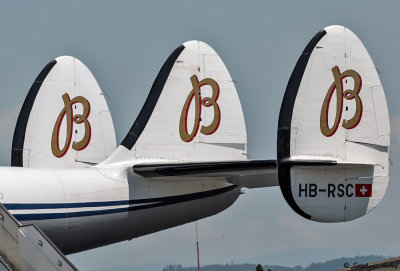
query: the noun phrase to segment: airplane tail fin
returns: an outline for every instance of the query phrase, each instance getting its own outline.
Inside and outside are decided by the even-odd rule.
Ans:
[[[38,76],[30,89],[21,109],[14,132],[11,161],[12,166],[35,167],[87,167],[100,162],[107,158],[116,148],[114,128],[110,113],[103,94],[93,75],[85,65],[76,58],[68,56],[61,56],[48,63]]]
[[[246,135],[245,124],[241,106],[232,78],[219,56],[210,46],[200,41],[189,41],[178,47],[165,62],[156,78],[144,105],[130,130],[115,153],[101,165],[120,163],[132,164],[132,161],[188,161],[192,162],[234,160],[246,160]]]
[[[306,218],[317,221],[332,222],[348,221],[362,216],[374,209],[384,196],[388,183],[388,155],[390,143],[390,128],[388,110],[384,93],[377,71],[366,49],[354,33],[342,26],[329,26],[318,33],[309,43],[300,57],[289,80],[283,100],[279,117],[277,145],[279,184],[284,197],[294,211]]]

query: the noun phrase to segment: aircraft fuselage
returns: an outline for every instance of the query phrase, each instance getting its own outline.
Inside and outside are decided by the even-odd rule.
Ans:
[[[137,237],[200,219],[217,213],[227,208],[236,200],[240,193],[240,188],[221,179],[215,178],[184,178],[175,177],[169,181],[145,179],[134,173],[131,167],[56,169],[24,168],[15,167],[0,167],[0,200],[13,215],[24,224],[37,224],[65,254],[69,254]]]

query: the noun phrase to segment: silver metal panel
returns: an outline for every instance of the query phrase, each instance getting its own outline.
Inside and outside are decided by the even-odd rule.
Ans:
[[[78,271],[73,265],[48,238],[40,229],[33,225],[26,225],[24,226],[13,217],[1,203],[0,205],[0,256],[5,257],[0,259],[0,271],[15,271],[33,271],[37,270],[44,271],[51,271],[55,270],[64,271]]]
[[[0,258],[0,271],[13,271],[9,265],[5,262],[1,256]]]

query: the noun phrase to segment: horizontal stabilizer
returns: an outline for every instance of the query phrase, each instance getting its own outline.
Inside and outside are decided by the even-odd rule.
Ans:
[[[156,178],[179,177],[192,177],[225,178],[230,182],[239,186],[250,188],[278,186],[277,168],[275,160],[259,160],[257,161],[242,161],[220,162],[216,163],[212,162],[171,164],[140,164],[133,166],[133,171],[137,174],[147,178]]]
[[[283,159],[280,161],[280,165],[283,166],[292,166],[290,167],[299,166],[317,167],[321,167],[334,166],[344,168],[365,167],[369,167],[374,166],[374,164],[366,163],[358,163],[356,162],[354,163],[346,161],[327,160],[319,159],[321,160],[313,159],[308,160],[306,159],[301,159],[292,158],[288,159]]]

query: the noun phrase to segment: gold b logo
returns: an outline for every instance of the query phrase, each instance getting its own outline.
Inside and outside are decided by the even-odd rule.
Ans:
[[[350,129],[354,128],[358,125],[361,120],[362,114],[362,102],[359,96],[360,91],[362,86],[362,80],[360,75],[356,71],[352,70],[347,70],[342,73],[341,74],[339,69],[336,65],[332,70],[334,81],[331,85],[326,95],[321,109],[320,120],[320,128],[321,132],[324,136],[329,137],[333,135],[337,131],[340,121],[342,117],[343,103],[343,98],[347,100],[355,100],[355,112],[352,118],[348,120],[344,119],[342,123],[342,127],[346,129]],[[329,127],[328,120],[329,104],[330,106],[331,99],[336,89],[336,113],[334,123],[332,127]],[[349,89],[343,92],[343,79],[348,78],[346,77],[351,77],[354,81],[354,89]]]
[[[78,96],[71,100],[69,96],[66,92],[62,97],[64,103],[64,107],[60,113],[55,123],[53,130],[51,143],[51,147],[53,155],[59,158],[64,156],[68,150],[71,142],[73,130],[73,123],[79,124],[83,123],[85,127],[85,133],[81,141],[72,143],[72,148],[78,151],[82,150],[87,147],[90,141],[91,135],[91,129],[89,121],[87,119],[90,113],[90,105],[87,99],[81,96]],[[59,135],[60,127],[64,119],[66,117],[67,126],[66,133],[66,137],[64,145],[62,149],[60,149],[59,142]],[[83,113],[74,115],[72,106],[77,103],[82,104],[83,108]]]
[[[219,87],[216,81],[210,78],[205,78],[199,82],[197,76],[193,75],[190,79],[193,87],[187,98],[181,113],[179,129],[180,136],[183,141],[188,142],[192,141],[196,135],[198,131],[201,118],[201,107],[203,106],[208,107],[213,106],[214,112],[214,117],[212,122],[207,126],[202,125],[200,131],[202,134],[209,135],[215,132],[218,128],[220,123],[221,115],[217,100],[219,96]],[[195,104],[195,116],[192,131],[188,134],[187,123],[187,117],[190,106],[193,99]],[[205,85],[209,85],[212,89],[212,97],[201,98],[200,88]]]

